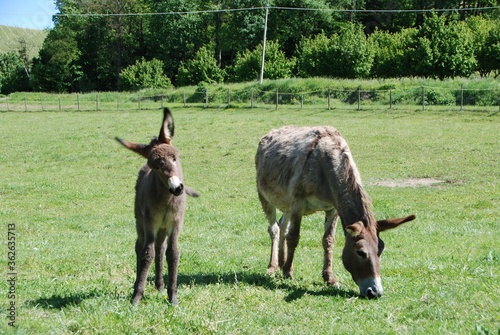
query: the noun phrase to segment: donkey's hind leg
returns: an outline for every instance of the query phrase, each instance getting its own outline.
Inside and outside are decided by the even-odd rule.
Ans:
[[[276,221],[276,208],[266,200],[264,196],[259,192],[258,193],[259,199],[269,224],[268,228],[268,232],[271,240],[271,250],[270,259],[267,271],[268,274],[274,274],[278,267],[278,263],[279,241],[280,229],[279,225]]]
[[[290,224],[286,233],[287,257],[282,269],[284,277],[291,279],[293,278],[293,264],[294,254],[300,238],[300,232],[302,217],[302,212],[299,206],[299,210],[296,209],[291,211],[289,215]]]
[[[286,235],[290,221],[289,223],[289,214],[285,213],[284,212],[278,222],[279,226],[280,233],[279,236],[279,243],[278,264],[280,268],[282,268],[287,258],[287,250]]]
[[[324,250],[324,262],[322,275],[325,282],[330,286],[337,286],[337,280],[334,276],[332,266],[333,249],[335,242],[335,233],[338,220],[338,215],[336,210],[331,210],[326,212],[325,219],[324,227],[325,229],[322,242]]]

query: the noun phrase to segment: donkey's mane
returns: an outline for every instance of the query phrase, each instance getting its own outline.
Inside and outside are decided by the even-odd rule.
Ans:
[[[343,155],[345,165],[343,171],[343,177],[346,182],[347,180],[346,187],[347,185],[346,194],[350,194],[349,198],[350,206],[349,210],[358,217],[354,218],[363,222],[366,227],[371,226],[376,222],[374,216],[372,209],[372,203],[370,198],[364,188],[356,165],[349,151],[344,150]]]

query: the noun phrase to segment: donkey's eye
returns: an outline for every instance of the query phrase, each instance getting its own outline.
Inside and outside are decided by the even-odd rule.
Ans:
[[[362,258],[366,259],[367,257],[367,253],[365,251],[361,250],[356,250],[356,254]]]

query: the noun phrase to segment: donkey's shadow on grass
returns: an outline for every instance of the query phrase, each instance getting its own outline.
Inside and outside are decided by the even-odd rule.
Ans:
[[[331,287],[321,284],[315,285],[311,288],[305,288],[301,281],[285,279],[278,275],[272,276],[262,273],[257,273],[246,271],[238,272],[215,273],[181,274],[178,275],[178,284],[182,291],[182,286],[207,286],[219,284],[232,285],[242,283],[252,286],[261,287],[270,290],[282,290],[288,293],[284,299],[287,303],[300,299],[305,295],[314,296],[326,296],[347,298],[358,297],[357,293],[351,290],[345,290],[341,288]],[[46,309],[62,309],[71,306],[78,306],[86,300],[106,296],[111,299],[122,299],[129,300],[130,296],[125,297],[116,292],[112,292],[103,288],[100,289],[95,287],[85,292],[75,292],[62,295],[57,294],[47,297],[43,297],[26,302],[31,306],[37,306]],[[149,276],[148,282],[154,283],[154,277]]]
[[[279,275],[270,275],[263,273],[259,273],[244,271],[239,272],[223,273],[193,274],[194,275],[179,274],[178,279],[178,285],[198,286],[218,284],[224,284],[228,285],[242,283],[252,286],[262,287],[269,290],[282,290],[288,293],[284,299],[287,303],[300,299],[305,295],[316,296],[326,296],[347,298],[358,297],[358,293],[352,290],[347,290],[337,287],[328,286],[325,284],[318,284],[313,287],[305,288],[304,283],[298,280],[285,279]]]

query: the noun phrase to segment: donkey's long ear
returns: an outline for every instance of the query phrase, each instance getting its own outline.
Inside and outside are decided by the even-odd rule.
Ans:
[[[162,126],[160,130],[159,139],[160,142],[170,144],[171,139],[174,135],[174,123],[172,115],[169,109],[168,108],[164,108],[164,116]]]
[[[148,158],[148,154],[147,149],[148,145],[140,144],[135,143],[123,140],[117,137],[114,138],[125,147],[128,149],[137,153],[145,158]]]
[[[414,215],[410,215],[402,218],[397,218],[382,220],[377,221],[377,231],[379,232],[395,228],[401,224],[414,220],[417,217]]]

